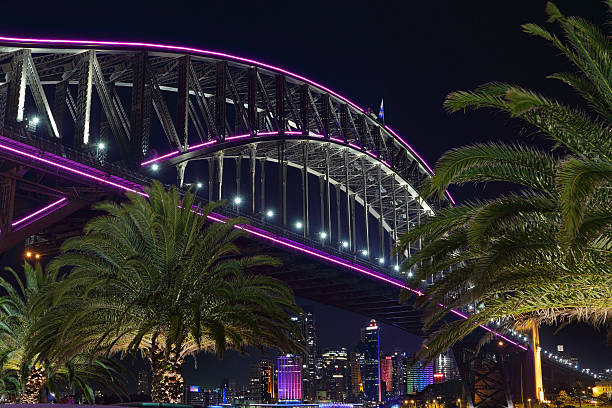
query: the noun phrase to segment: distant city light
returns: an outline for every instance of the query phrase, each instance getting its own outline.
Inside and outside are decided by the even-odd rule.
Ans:
[[[153,171],[157,171],[159,169],[159,165],[156,163],[154,163],[151,168],[152,168]]]
[[[242,200],[241,201],[241,197],[237,196],[235,198],[234,196],[233,202],[235,205],[239,205],[240,204]]]
[[[266,211],[266,217],[271,218],[274,216],[274,211],[270,209]]]
[[[302,222],[299,221],[295,223],[295,226],[297,229],[301,229],[303,226]]]

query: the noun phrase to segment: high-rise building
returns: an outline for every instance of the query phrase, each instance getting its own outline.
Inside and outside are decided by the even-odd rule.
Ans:
[[[233,402],[237,390],[237,386],[236,379],[232,378],[226,378],[221,381],[220,387],[220,391],[222,403],[229,403]]]
[[[151,380],[149,371],[145,370],[139,370],[137,376],[137,393],[140,395],[151,395]]]
[[[302,379],[302,386],[303,396],[305,400],[315,400],[319,364],[317,360],[318,355],[317,350],[316,333],[315,320],[311,312],[304,312],[297,316],[292,317],[292,320],[296,322],[300,327],[303,339],[302,344],[307,354],[303,360]]]
[[[278,397],[279,401],[300,401],[302,398],[302,381],[301,377],[302,369],[301,356],[289,355],[278,357]]]
[[[363,392],[363,385],[361,375],[361,369],[360,371],[362,357],[361,353],[357,352],[351,352],[349,355],[350,379],[350,389],[352,396],[352,400],[356,401]]]
[[[189,405],[196,406],[206,407],[212,405],[217,405],[222,403],[222,397],[218,389],[213,390],[205,389],[204,387],[193,385],[186,385],[185,387],[184,400],[183,398],[184,403]]]
[[[380,354],[380,329],[375,320],[373,318],[367,327],[361,329],[361,345],[363,356],[363,363],[361,367],[361,375],[363,383],[364,396],[367,401],[382,401]]]
[[[326,391],[327,399],[337,402],[343,402],[348,401],[350,390],[350,381],[351,369],[349,363],[349,355],[345,347],[336,350],[332,350],[322,353],[320,360],[321,366],[321,379],[322,389]]]
[[[258,403],[271,403],[276,402],[277,398],[276,377],[276,371],[275,366],[271,361],[263,360],[252,365],[250,370],[249,391],[249,400]]]
[[[407,374],[408,364],[410,360],[410,356],[405,353],[397,352],[393,354],[392,359],[393,370],[392,373],[392,394],[395,396],[401,396],[407,394]]]
[[[418,363],[408,368],[407,373],[407,394],[414,394],[423,390],[427,386],[433,384],[433,363]]]
[[[391,394],[393,385],[392,383],[393,373],[393,363],[392,356],[383,356],[381,359],[381,385],[383,396],[384,397]]]
[[[445,352],[438,355],[434,361],[434,382],[439,383],[447,381],[460,379],[459,371],[453,354],[451,349]]]

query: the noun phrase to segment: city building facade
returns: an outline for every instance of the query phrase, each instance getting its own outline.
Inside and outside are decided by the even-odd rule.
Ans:
[[[382,401],[381,377],[380,356],[380,328],[373,318],[367,327],[361,329],[361,346],[363,357],[363,362],[361,368],[361,374],[363,385],[364,397],[366,401]]]
[[[300,401],[302,398],[302,380],[301,376],[302,372],[302,363],[301,358],[302,357],[288,354],[288,355],[278,357],[278,375],[278,401]]]
[[[336,402],[347,402],[351,394],[351,369],[349,363],[349,354],[346,348],[340,348],[340,349],[328,351],[322,354],[320,359],[321,365],[321,379],[319,389],[326,391],[326,399]]]

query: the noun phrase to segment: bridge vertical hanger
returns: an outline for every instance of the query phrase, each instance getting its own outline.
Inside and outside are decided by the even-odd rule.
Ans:
[[[25,50],[19,50],[14,52],[11,60],[10,69],[11,69],[9,78],[7,95],[6,108],[4,119],[5,126],[15,126],[24,121],[25,91],[26,93],[26,71],[24,65],[24,60]]]
[[[257,110],[257,68],[253,67],[248,68],[247,76],[248,96],[247,95],[248,111],[248,120],[251,131],[251,134],[255,135],[258,131]]]
[[[325,213],[327,220],[327,232],[331,240],[332,233],[331,210],[330,184],[330,164],[329,145],[325,145],[325,190],[326,202]]]
[[[165,135],[172,148],[179,149],[181,145],[181,142],[178,136],[174,123],[170,114],[155,74],[152,70],[148,62],[145,64],[147,77],[151,90],[152,103]]]
[[[380,222],[378,223],[379,233],[380,257],[384,259],[385,251],[385,240],[383,224],[384,222],[384,211],[383,207],[382,186],[382,171],[380,163],[377,167],[377,181],[378,199]]]
[[[225,124],[226,118],[226,68],[227,62],[223,61],[218,61],[216,64],[216,81],[215,104],[215,125],[218,132],[218,140],[222,142],[225,140],[226,132],[226,128]]]
[[[95,50],[89,50],[83,56],[80,65],[78,85],[77,89],[76,112],[75,135],[74,147],[80,147],[89,143],[90,129],[91,106],[92,100],[93,72],[93,63],[95,56]]]
[[[221,151],[216,154],[217,166],[217,200],[221,200],[222,198],[223,173],[224,155],[223,151]]]
[[[284,99],[285,93],[285,79],[284,75],[275,75],[275,83],[276,87],[275,91],[275,95],[276,115],[278,127],[278,131],[281,135],[285,133],[286,128],[285,109]]]
[[[245,114],[244,106],[239,93],[236,87],[234,82],[230,71],[228,66],[226,64],[226,72],[227,84],[229,85],[230,91],[232,95],[234,108],[235,108],[235,122],[234,126],[236,135],[242,133],[240,123],[242,122],[245,131],[251,134],[252,130],[250,122],[246,113]]]
[[[194,90],[195,98],[198,107],[204,119],[208,132],[208,138],[212,137],[218,140],[218,131],[209,105],[207,101],[203,90],[200,84],[200,79],[195,70],[191,61],[188,65],[190,79],[190,83]]]
[[[347,216],[346,221],[347,237],[349,246],[349,250],[353,251],[354,249],[353,235],[351,229],[351,225],[354,214],[351,213],[351,202],[349,186],[349,153],[348,148],[345,148],[343,153],[344,159],[345,182],[346,194],[346,199],[345,203]]]
[[[309,113],[310,115],[309,108],[310,107],[309,100],[309,88],[307,84],[303,84],[299,86],[300,106],[300,116],[302,135],[309,135]]]
[[[31,50],[26,50],[24,54],[24,67],[26,71],[27,82],[28,82],[39,114],[43,116],[42,120],[45,124],[48,133],[50,137],[60,138],[60,135],[48,102],[33,60],[31,54]]]
[[[68,83],[67,79],[59,82],[55,86],[54,100],[53,111],[53,115],[55,119],[57,128],[61,138],[65,137],[64,133],[65,127],[66,110],[68,105],[67,99],[68,97],[67,93]]]
[[[241,172],[242,156],[242,152],[239,152],[237,158],[235,159],[236,161],[235,169],[236,171],[236,197],[240,198],[241,196]],[[240,208],[237,204],[237,212],[239,213],[240,212]]]
[[[287,165],[285,155],[285,141],[279,141],[277,145],[277,156],[279,168],[279,190],[280,209],[282,224],[285,227],[287,223],[287,210],[286,191]]]
[[[130,121],[131,133],[131,152],[134,157],[131,163],[138,164],[147,153],[149,148],[149,141],[151,126],[151,117],[152,99],[151,88],[147,79],[146,62],[147,55],[144,51],[136,54],[132,60],[133,77]]]
[[[341,105],[340,110],[340,126],[342,139],[344,142],[348,142],[349,126],[349,111],[348,104],[345,103]]]
[[[208,158],[207,160],[208,166],[208,201],[212,203],[214,194],[213,192],[214,188],[215,166],[215,157],[213,156],[212,158]]]
[[[341,192],[340,190],[340,186],[336,184],[334,187],[336,200],[336,211],[337,241],[335,242],[340,242],[342,237],[341,206],[341,200],[340,196]]]
[[[365,158],[361,157],[361,165],[363,185],[363,203],[364,217],[365,235],[367,256],[370,257],[370,250],[369,227],[369,207],[367,195],[367,182],[368,184],[367,175],[367,171]]]
[[[256,153],[257,145],[253,143],[250,147],[249,152],[250,189],[250,205],[251,215],[255,215],[256,211],[255,202],[256,197],[255,196],[256,191],[255,188],[256,161]]]
[[[410,232],[410,203],[411,197],[407,185],[404,190],[405,204],[406,227],[406,232]],[[412,243],[408,243],[408,249],[407,258],[410,258],[412,254],[411,249]]]
[[[191,57],[187,55],[180,58],[178,62],[178,71],[177,104],[177,110],[176,123],[177,135],[180,142],[179,149],[183,152],[187,150],[189,139],[188,133],[189,125],[188,118],[189,112],[189,81],[188,68],[191,61]],[[183,188],[185,170],[189,161],[185,161],[176,165],[177,177],[177,181],[179,188]]]
[[[302,174],[302,204],[303,226],[303,236],[306,237],[309,232],[309,209],[308,205],[309,201],[309,179],[308,174],[309,152],[309,142],[305,140],[302,144],[303,161]]]
[[[397,217],[396,184],[395,175],[393,172],[391,180],[392,199],[393,209],[393,230],[392,237],[393,241],[392,246],[395,246],[397,243],[398,230],[397,221]],[[398,256],[396,252],[395,257],[395,265],[398,265]]]
[[[352,252],[355,253],[357,249],[356,234],[356,207],[355,194],[351,194],[349,201],[350,203],[350,236],[352,241],[351,248]]]
[[[320,230],[323,230],[325,226],[325,206],[324,202],[325,200],[325,192],[324,190],[325,186],[324,177],[320,176],[318,177],[319,181],[319,185],[320,205]]]
[[[264,156],[260,161],[260,210],[262,222],[264,220],[266,204],[265,206],[265,171],[266,157]]]

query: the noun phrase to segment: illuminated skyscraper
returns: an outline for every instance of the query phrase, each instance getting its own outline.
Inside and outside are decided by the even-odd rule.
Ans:
[[[436,383],[444,382],[446,381],[460,379],[459,371],[452,352],[449,348],[449,350],[445,352],[440,354],[434,361],[434,379]]]
[[[305,400],[314,400],[316,392],[316,385],[318,374],[317,347],[315,321],[311,312],[304,312],[297,316],[292,317],[292,320],[299,324],[303,338],[303,346],[307,352],[307,356],[303,360],[302,380],[303,386],[303,396]]]
[[[302,382],[301,378],[302,368],[301,359],[299,356],[289,355],[278,357],[278,397],[279,401],[299,401],[302,397]]]
[[[379,340],[380,334],[380,330],[375,320],[373,318],[367,327],[361,329],[361,345],[363,356],[363,363],[361,367],[361,375],[363,383],[364,394],[366,401],[376,401],[380,402],[382,399],[380,355],[380,344]]]
[[[407,394],[414,394],[423,390],[427,386],[433,384],[433,363],[423,364],[425,363],[419,363],[407,369]]]
[[[277,397],[276,384],[276,376],[274,364],[271,361],[263,360],[252,365],[251,369],[249,385],[249,399],[254,402],[261,403],[271,403],[276,402]]]
[[[392,359],[393,370],[392,375],[392,395],[399,396],[407,394],[407,374],[408,364],[411,357],[404,352],[402,353],[397,352],[393,354]]]
[[[350,377],[349,356],[345,347],[340,349],[327,351],[321,355],[321,374],[323,387],[327,393],[327,398],[336,402],[344,402],[348,400],[350,384]]]
[[[393,363],[392,356],[385,356],[381,358],[381,382],[382,392],[384,397],[391,394],[393,385],[392,383],[393,375]]]
[[[350,379],[350,389],[353,399],[356,400],[359,395],[363,392],[363,386],[360,369],[362,356],[359,352],[351,352],[349,355]]]

